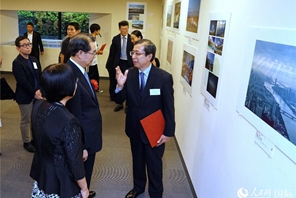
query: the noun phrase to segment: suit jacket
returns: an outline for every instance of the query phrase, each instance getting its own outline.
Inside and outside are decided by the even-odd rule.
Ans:
[[[138,69],[134,67],[129,70],[128,76],[123,90],[122,90],[116,94],[116,102],[121,103],[126,99],[127,112],[126,113],[126,126],[125,130],[128,137],[132,139],[136,132],[140,132],[141,138],[143,142],[147,144],[149,143],[144,131],[140,123],[140,120],[160,109],[161,109],[165,119],[165,128],[163,134],[166,136],[170,137],[174,136],[175,130],[174,98],[173,82],[172,75],[163,70],[156,67],[152,66],[147,80],[145,88],[141,96],[139,88],[139,73]],[[150,89],[159,90],[159,94],[156,95],[150,94]]]
[[[30,42],[34,45],[32,45],[32,50],[30,55],[35,56],[39,61],[39,48],[40,46],[40,51],[42,52],[44,51],[43,44],[42,42],[40,33],[33,31],[33,41]],[[23,36],[28,37],[28,33],[27,32],[23,34],[25,35]]]
[[[28,61],[24,57],[19,54],[14,60],[12,64],[12,68],[13,74],[16,80],[16,92],[15,90],[16,98],[16,102],[19,104],[28,104],[34,99],[35,93],[37,89],[35,87],[35,81],[32,67],[28,64]],[[36,74],[38,84],[41,74],[41,66],[38,60],[33,56],[29,56],[29,60],[30,59],[32,63],[36,63],[37,66],[34,70]]]
[[[109,69],[114,69],[119,65],[121,52],[121,34],[117,34],[119,35],[114,36],[112,40],[112,43],[110,47],[110,50],[106,65],[106,68]],[[130,55],[129,56],[129,52],[133,50],[133,44],[131,41],[130,35],[128,33],[127,45],[126,49],[127,59],[129,67],[133,67],[132,59]]]
[[[77,118],[81,125],[84,133],[85,143],[85,149],[87,149],[89,154],[93,154],[101,150],[102,146],[102,119],[98,101],[96,95],[93,94],[91,89],[87,81],[82,73],[76,65],[70,60],[66,63],[72,67],[76,75],[79,80],[77,84],[77,89],[74,97],[69,100],[66,104],[66,106],[71,113]]]

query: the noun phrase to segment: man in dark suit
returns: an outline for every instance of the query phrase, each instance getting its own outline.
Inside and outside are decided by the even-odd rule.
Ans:
[[[37,59],[40,63],[40,57],[39,59],[40,52],[42,56],[44,52],[43,44],[42,42],[40,33],[34,31],[34,27],[33,23],[29,22],[28,22],[26,26],[27,28],[27,32],[23,34],[25,35],[23,36],[27,37],[30,41],[32,46],[32,50],[30,55],[31,55],[37,58]]]
[[[106,65],[106,67],[109,73],[109,78],[110,82],[109,87],[110,101],[114,101],[115,97],[115,93],[114,92],[116,85],[115,73],[115,69],[118,65],[119,66],[123,74],[125,70],[133,66],[131,56],[130,58],[129,53],[133,48],[133,44],[131,41],[130,34],[128,34],[128,31],[129,25],[127,21],[122,21],[118,23],[120,34],[117,35],[113,37],[111,47],[110,45],[110,50]],[[119,103],[115,109],[114,110],[115,112],[119,111],[124,108],[123,107],[123,103]]]
[[[34,99],[42,99],[41,93],[39,89],[39,80],[41,73],[41,67],[38,60],[34,56],[30,56],[31,51],[31,47],[30,40],[26,37],[20,36],[15,40],[15,44],[17,51],[18,49],[19,54],[14,60],[12,64],[12,68],[13,74],[16,80],[16,92],[15,90],[16,101],[19,105],[21,116],[20,128],[23,142],[23,146],[27,151],[32,152],[36,151],[32,142],[32,136],[30,128],[31,111],[32,111]]]
[[[162,164],[162,157],[164,153],[165,145],[175,133],[174,97],[173,82],[172,75],[152,65],[151,63],[155,56],[156,46],[149,40],[143,39],[136,42],[131,53],[134,67],[128,70],[123,74],[118,66],[116,69],[116,74],[117,84],[115,92],[116,94],[116,101],[120,103],[125,100],[128,107],[126,114],[126,124],[125,131],[130,140],[133,162],[133,189],[127,193],[126,198],[134,198],[144,192],[146,183],[146,165],[149,181],[148,193],[149,192],[151,198],[161,198],[163,193],[162,174],[163,169]],[[163,133],[157,142],[157,146],[152,148],[150,145],[145,132],[140,122],[139,121],[160,109],[162,111],[165,121],[165,127]]]
[[[80,25],[76,22],[70,22],[67,26],[67,35],[63,40],[61,44],[61,51],[59,55],[59,62],[62,63],[67,63],[71,55],[69,53],[69,45],[71,38],[75,36],[76,34],[80,33]]]
[[[85,148],[84,152],[88,151],[88,159],[84,163],[85,170],[87,183],[90,188],[91,177],[95,160],[96,152],[100,151],[102,147],[102,119],[99,107],[99,103],[97,97],[93,88],[90,83],[87,72],[86,72],[85,68],[91,64],[96,54],[96,50],[95,41],[93,37],[89,34],[84,33],[80,33],[71,38],[71,41],[69,45],[69,51],[71,56],[67,63],[67,64],[71,66],[78,78],[77,89],[74,97],[67,102],[66,106],[71,113],[78,119],[82,127],[84,135],[85,144],[84,148]],[[94,197],[97,193],[93,191],[90,191],[89,198]]]

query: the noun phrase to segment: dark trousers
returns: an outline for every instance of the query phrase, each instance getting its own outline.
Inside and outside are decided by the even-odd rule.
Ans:
[[[109,76],[109,88],[110,100],[113,101],[115,100],[115,91],[117,83],[117,82],[115,78],[116,75],[115,68],[109,69],[111,68],[106,69],[108,70]]]
[[[120,60],[119,65],[120,68],[123,74],[124,74],[125,70],[127,70],[129,68],[128,61],[126,60]]]
[[[92,176],[93,168],[95,160],[95,157],[96,153],[93,154],[89,155],[88,156],[88,157],[86,161],[84,162],[85,174],[86,179],[88,188],[90,188],[91,176]]]
[[[116,79],[115,76],[116,78],[116,73],[115,68],[107,68],[109,75],[109,88],[110,100],[113,101],[115,100],[115,91],[117,83]],[[123,74],[124,74],[125,70],[128,69],[129,65],[128,67],[128,61],[126,60],[120,60],[119,65],[120,68]],[[118,105],[122,105],[124,104],[120,104]]]
[[[164,153],[165,147],[164,143],[158,147],[151,148],[150,144],[144,144],[141,139],[139,132],[130,140],[132,153],[133,163],[133,179],[134,185],[133,189],[138,192],[144,192],[147,178],[146,177],[146,165],[147,167],[148,178],[149,180],[148,187],[148,191],[151,198],[162,198],[163,190],[163,184],[162,180],[163,174],[163,167],[162,158]]]
[[[93,79],[97,81],[100,88],[99,77],[99,71],[97,65],[91,65],[93,66],[89,66],[89,70],[88,74],[90,79]]]

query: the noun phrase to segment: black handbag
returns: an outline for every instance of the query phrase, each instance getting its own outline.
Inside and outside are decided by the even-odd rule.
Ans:
[[[0,99],[3,100],[13,99],[14,101],[15,97],[15,93],[14,92],[7,82],[5,78],[1,78],[1,80],[0,84],[1,90]]]

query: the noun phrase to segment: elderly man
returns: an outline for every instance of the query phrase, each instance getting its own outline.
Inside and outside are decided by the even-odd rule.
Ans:
[[[84,133],[85,147],[84,152],[88,151],[88,159],[84,163],[85,170],[87,183],[90,188],[91,177],[95,160],[96,152],[100,151],[102,147],[102,119],[99,107],[99,103],[97,97],[93,88],[90,83],[90,81],[86,69],[92,62],[96,54],[96,50],[95,41],[93,37],[89,34],[81,33],[74,36],[71,40],[69,46],[69,52],[71,56],[67,63],[69,65],[73,68],[78,79],[77,89],[74,97],[68,101],[66,106],[71,113],[78,119],[82,127]],[[96,196],[96,191],[89,191],[89,198]]]

